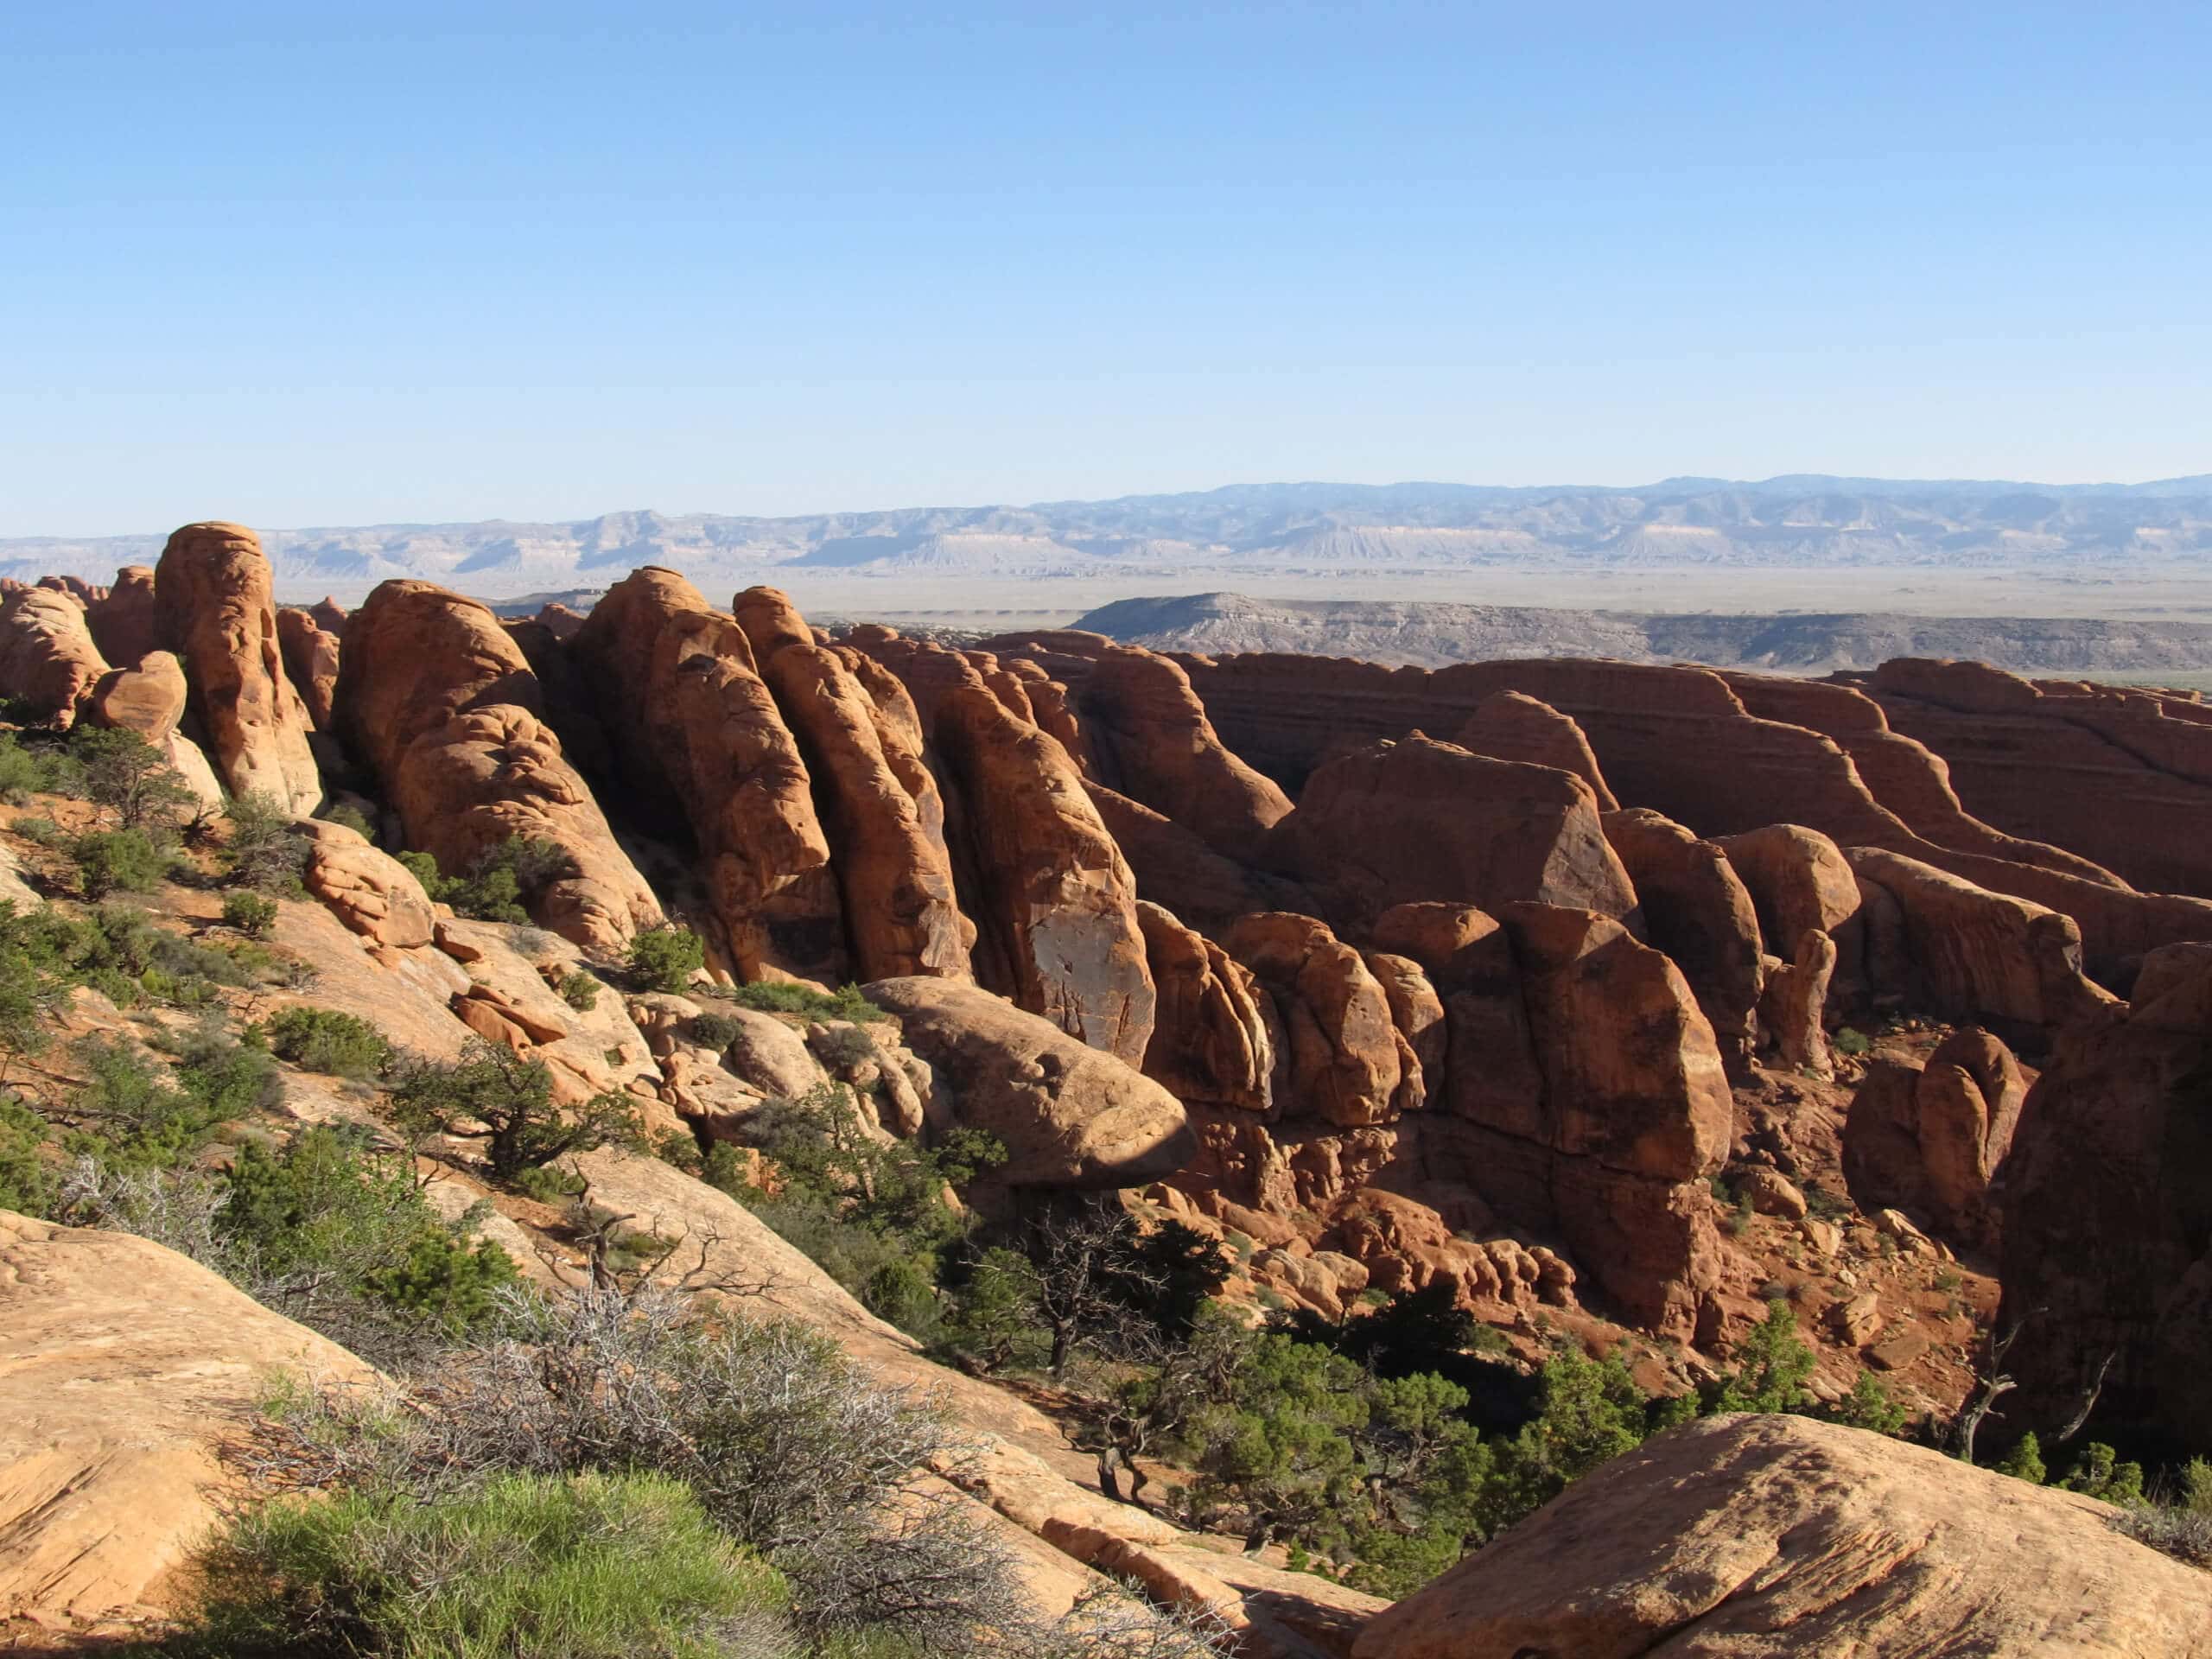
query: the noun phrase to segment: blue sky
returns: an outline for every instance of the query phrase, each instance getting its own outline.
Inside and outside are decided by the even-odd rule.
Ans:
[[[100,4],[0,7],[0,536],[151,530],[213,513],[266,525],[585,515],[616,508],[772,512],[1104,495],[1277,479],[1631,483],[1679,472],[2138,479],[2212,470],[2212,8],[2172,5],[978,7]]]

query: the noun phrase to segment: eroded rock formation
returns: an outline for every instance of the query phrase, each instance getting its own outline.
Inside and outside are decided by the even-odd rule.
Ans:
[[[459,874],[499,843],[516,838],[550,842],[566,855],[569,869],[525,898],[540,924],[592,950],[619,952],[637,931],[663,920],[659,904],[616,842],[589,789],[563,756],[559,739],[546,723],[537,683],[521,652],[486,607],[425,582],[386,582],[349,620],[334,715],[353,750],[369,765],[402,820],[409,845],[433,855],[447,874]]]
[[[760,672],[746,635],[731,616],[711,609],[692,585],[673,571],[649,566],[620,582],[602,598],[567,647],[594,681],[613,733],[616,770],[641,798],[680,815],[696,836],[713,908],[729,960],[749,979],[775,971],[836,985],[850,976],[839,894],[805,763]]]
[[[171,535],[156,571],[156,597],[166,643],[183,662],[190,688],[190,709],[213,767],[233,795],[263,795],[302,817],[321,804],[324,787],[307,738],[311,724],[306,707],[286,676],[281,653],[269,564],[252,531],[235,524],[207,523],[185,526]]]

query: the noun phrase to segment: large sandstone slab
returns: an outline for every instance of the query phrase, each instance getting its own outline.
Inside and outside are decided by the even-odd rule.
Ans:
[[[172,1603],[188,1552],[219,1519],[221,1497],[236,1488],[219,1464],[219,1449],[248,1417],[269,1382],[280,1372],[335,1383],[371,1379],[372,1369],[338,1345],[258,1305],[213,1273],[150,1242],[126,1234],[60,1227],[0,1211],[0,1623],[20,1618],[57,1627],[140,1615]]]
[[[1376,1616],[1352,1647],[1356,1659],[1775,1659],[1786,1655],[1849,1655],[1854,1659],[2198,1658],[2212,1653],[2212,1579],[2115,1533],[2107,1505],[1984,1471],[1896,1440],[1790,1415],[1714,1417],[1658,1437],[1571,1485],[1562,1496],[1408,1599]]]

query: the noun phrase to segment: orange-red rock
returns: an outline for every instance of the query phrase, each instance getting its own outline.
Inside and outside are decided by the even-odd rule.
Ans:
[[[323,628],[308,610],[287,607],[277,612],[277,632],[285,670],[315,730],[329,728],[339,667],[340,645],[338,634]]]
[[[978,977],[1082,1039],[1135,1065],[1141,1065],[1153,1029],[1155,1001],[1136,912],[1135,879],[1084,788],[1079,773],[1055,739],[1010,712],[970,666],[964,678],[937,690],[932,728],[937,753],[960,796],[957,825],[948,802],[949,835],[967,855],[962,908],[978,925],[975,963]]]
[[[1402,1043],[1386,993],[1356,949],[1342,943],[1319,920],[1286,912],[1262,912],[1242,918],[1229,930],[1222,943],[1229,956],[1249,969],[1273,996],[1283,1033],[1275,1096],[1284,1110],[1346,1128],[1385,1123],[1398,1116],[1403,1073]]]
[[[1993,1246],[1999,1232],[1992,1180],[2011,1149],[2026,1090],[2021,1071],[2007,1046],[1986,1032],[1964,1026],[1945,1039],[1923,1069],[1890,1058],[1872,1061],[1852,1102],[1842,1137],[1842,1167],[1854,1202],[1869,1213],[1889,1207],[1904,1211],[1936,1235],[1962,1248]]]
[[[2010,1430],[2049,1432],[2072,1421],[2101,1380],[2093,1434],[2101,1424],[2148,1427],[2198,1444],[2212,1415],[2212,1134],[2206,1093],[2212,1073],[2212,961],[2176,963],[2157,997],[2070,1033],[2027,1095],[2002,1173],[2004,1299],[1999,1328],[2024,1325],[2005,1363],[2020,1389],[2002,1405]]]
[[[87,606],[86,620],[101,655],[112,664],[135,663],[149,652],[162,648],[166,636],[156,599],[155,570],[150,567],[133,565],[122,568],[105,595]]]
[[[235,524],[206,523],[187,525],[171,534],[156,569],[157,600],[168,643],[184,664],[190,690],[190,709],[215,770],[233,794],[262,794],[297,816],[311,813],[322,799],[323,785],[308,739],[310,724],[307,709],[283,672],[269,565],[252,531]]]
[[[1757,1017],[1763,986],[1761,935],[1754,901],[1721,846],[1696,838],[1688,830],[1645,808],[1606,812],[1602,821],[1605,833],[1634,885],[1649,942],[1669,956],[1686,977],[1732,1071],[1749,1059],[1755,1042]]]
[[[1554,769],[1492,760],[1415,734],[1332,760],[1313,772],[1296,809],[1274,831],[1273,850],[1314,892],[1332,923],[1361,932],[1395,905],[1430,899],[1491,907],[1519,899],[1589,908],[1625,917],[1637,905],[1633,887],[1603,833],[1595,797],[1582,779]]]
[[[965,978],[974,931],[958,909],[939,793],[925,765],[900,763],[895,720],[887,722],[871,694],[837,652],[814,644],[812,632],[785,596],[772,589],[755,588],[738,595],[736,616],[779,709],[796,736],[821,798],[855,962],[862,976],[871,978],[926,975]]]
[[[806,766],[734,619],[711,609],[692,585],[674,571],[646,566],[609,589],[567,647],[598,687],[614,734],[616,767],[641,800],[681,810],[697,840],[713,909],[730,958],[748,979],[775,970],[833,984],[849,977],[840,900]]]
[[[1452,741],[1474,753],[1502,760],[1548,766],[1573,772],[1589,785],[1601,811],[1611,813],[1621,805],[1606,785],[1586,735],[1573,721],[1538,699],[1516,691],[1505,690],[1484,697]]]
[[[10,593],[0,605],[0,695],[20,701],[35,718],[46,720],[66,729],[75,721],[79,707],[108,669],[86,626],[83,608],[69,597],[48,588],[33,587]]]
[[[1157,905],[1140,901],[1136,906],[1157,999],[1154,1027],[1141,1069],[1180,1101],[1265,1113],[1272,1109],[1276,1046],[1275,1014],[1271,999],[1249,969]]]
[[[568,855],[572,871],[525,899],[539,923],[590,950],[619,952],[638,931],[662,921],[659,904],[616,842],[589,789],[563,756],[559,739],[544,722],[542,695],[525,658],[488,607],[427,582],[400,580],[382,584],[349,620],[334,715],[339,730],[377,775],[413,847],[431,853],[448,874],[459,873],[493,846],[516,837],[551,841]]]

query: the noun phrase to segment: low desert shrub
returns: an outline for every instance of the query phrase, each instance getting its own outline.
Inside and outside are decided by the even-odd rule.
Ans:
[[[796,1014],[819,1020],[844,1020],[856,1022],[886,1018],[884,1012],[868,1001],[856,985],[848,984],[828,995],[809,986],[779,982],[760,982],[735,988],[728,995],[741,1007],[760,1011]]]
[[[669,993],[680,992],[704,964],[704,943],[695,934],[682,927],[664,927],[640,932],[632,938],[628,951],[628,966],[641,989]]]
[[[688,1023],[686,1033],[691,1041],[702,1046],[720,1052],[728,1050],[743,1033],[745,1027],[741,1021],[728,1014],[709,1011],[693,1017]]]
[[[221,911],[221,922],[255,939],[264,938],[272,931],[279,913],[276,900],[248,890],[237,890],[226,894]]]
[[[251,792],[232,798],[225,808],[229,834],[221,856],[230,882],[264,893],[295,895],[303,891],[302,880],[311,854],[311,843],[293,830],[293,817],[289,809],[268,795]]]
[[[473,1039],[456,1063],[414,1058],[396,1066],[390,1100],[393,1122],[413,1138],[439,1134],[482,1143],[486,1164],[493,1178],[507,1181],[564,1157],[636,1139],[641,1131],[628,1098],[618,1093],[604,1093],[570,1110],[551,1102],[551,1074],[544,1063],[524,1058],[502,1045]]]
[[[264,1021],[261,1028],[270,1050],[280,1058],[313,1071],[359,1080],[377,1077],[392,1059],[392,1045],[373,1024],[355,1015],[340,1011],[300,1006],[282,1009]]]
[[[579,969],[563,976],[557,991],[566,1004],[579,1012],[589,1013],[596,1007],[601,988],[600,981],[588,972]]]
[[[172,1652],[252,1658],[351,1659],[367,1654],[397,1659],[743,1659],[788,1651],[780,1611],[787,1593],[779,1573],[733,1548],[681,1482],[644,1471],[563,1476],[503,1475],[438,1503],[398,1491],[351,1491],[324,1501],[279,1500],[232,1522],[199,1561],[204,1585],[198,1628]]]
[[[130,827],[111,830],[92,830],[74,838],[69,849],[76,866],[80,889],[86,899],[96,902],[118,892],[140,893],[154,891],[168,870],[170,856],[140,828]]]

